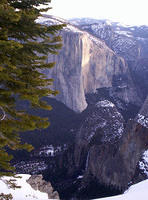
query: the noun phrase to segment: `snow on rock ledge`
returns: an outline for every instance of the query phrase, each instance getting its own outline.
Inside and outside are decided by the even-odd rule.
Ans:
[[[48,192],[46,192],[42,190],[44,192],[39,191],[40,189],[38,186],[38,184],[36,184],[37,188],[32,189],[34,188],[28,183],[28,179],[29,179],[33,176],[25,174],[20,174],[21,178],[15,178],[16,181],[14,182],[19,186],[21,186],[21,188],[17,188],[15,189],[9,188],[7,184],[6,185],[6,181],[8,181],[11,179],[15,179],[12,177],[2,177],[0,180],[0,193],[9,194],[11,193],[13,197],[13,200],[42,200],[55,199],[59,199],[57,192],[53,192],[53,189],[50,183],[43,181],[41,175],[37,175],[38,179],[39,181],[40,179],[40,183],[45,183],[41,185],[43,186],[42,187],[47,183],[46,186],[48,186]],[[50,196],[49,194],[50,191]],[[50,188],[49,186],[50,184]]]
[[[115,107],[115,105],[111,102],[107,100],[103,100],[105,101],[100,101],[95,105],[98,107]]]

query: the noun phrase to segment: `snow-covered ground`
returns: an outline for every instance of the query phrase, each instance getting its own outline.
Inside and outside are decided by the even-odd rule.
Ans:
[[[148,200],[148,180],[144,180],[146,181],[143,181],[130,187],[123,195],[114,196],[112,197],[100,198],[97,200]]]
[[[16,188],[15,190],[8,187],[6,183],[7,180],[13,179],[15,179],[11,177],[4,177],[0,179],[0,193],[8,194],[11,193],[13,197],[13,200],[48,200],[48,194],[46,193],[41,192],[37,190],[35,190],[25,181],[28,180],[30,177],[30,175],[25,175],[23,174],[17,176],[21,176],[23,178],[15,178],[16,179],[15,183],[19,186],[21,186],[21,188]]]
[[[102,100],[104,101],[100,101],[95,105],[98,107],[115,107],[115,105],[111,102],[107,100]]]
[[[15,177],[16,181],[15,183],[19,186],[21,186],[21,188],[16,188],[15,190],[8,187],[8,186],[6,183],[7,180],[13,179],[15,178],[5,177],[1,178],[0,181],[0,193],[9,194],[11,193],[13,197],[13,200],[48,200],[48,194],[46,193],[41,192],[37,190],[35,190],[25,181],[28,180],[30,177],[30,175],[27,175],[21,174],[17,176],[21,176],[23,178],[16,178]],[[146,181],[143,181],[130,187],[124,194],[116,196],[103,198],[99,198],[98,200],[148,200],[148,180],[144,180]],[[79,178],[81,178],[80,176]]]

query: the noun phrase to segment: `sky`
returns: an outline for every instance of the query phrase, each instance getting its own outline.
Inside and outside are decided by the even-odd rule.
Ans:
[[[123,23],[129,25],[148,25],[148,0],[52,0],[51,4],[49,5],[53,8],[48,13],[65,19],[81,17],[86,17],[98,19],[108,19],[112,21],[115,21]]]

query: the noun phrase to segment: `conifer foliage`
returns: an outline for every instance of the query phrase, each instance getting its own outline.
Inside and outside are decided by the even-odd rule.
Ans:
[[[47,118],[41,118],[41,117],[29,114],[24,110],[18,110],[16,107],[16,99],[27,100],[29,101],[31,108],[48,109],[52,108],[40,99],[45,96],[56,95],[57,92],[50,89],[50,86],[54,80],[47,78],[45,74],[41,73],[43,68],[50,68],[54,66],[54,63],[46,63],[45,61],[48,54],[57,54],[57,50],[61,48],[61,37],[59,36],[59,32],[63,27],[63,25],[52,25],[47,27],[36,22],[36,19],[41,16],[41,12],[49,10],[48,8],[44,9],[40,8],[44,5],[48,5],[51,0],[1,0],[0,7],[0,176],[5,174],[6,171],[8,175],[13,169],[10,165],[11,156],[7,154],[6,149],[9,148],[13,150],[22,149],[32,150],[31,146],[27,144],[21,144],[19,133],[24,131],[45,128],[49,125]]]

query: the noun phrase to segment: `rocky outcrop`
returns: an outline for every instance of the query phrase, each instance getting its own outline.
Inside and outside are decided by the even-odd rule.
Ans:
[[[123,189],[127,187],[129,182],[134,178],[137,166],[141,157],[143,152],[148,149],[148,128],[147,124],[148,108],[147,110],[148,99],[146,99],[144,105],[134,121],[130,120],[127,125],[121,138],[117,141],[114,140],[114,144],[108,143],[101,143],[103,144],[95,143],[90,147],[88,156],[87,165],[86,176],[91,173],[95,177],[101,182],[108,185],[111,185],[120,189]]]
[[[33,189],[38,190],[40,191],[48,194],[48,199],[60,199],[58,194],[57,191],[54,191],[52,186],[51,186],[50,182],[48,182],[44,181],[42,175],[32,175],[27,181],[27,183],[29,183]]]
[[[81,184],[82,188],[86,187],[90,180],[96,180],[100,183],[104,185],[122,190],[126,189],[129,183],[134,179],[138,164],[144,151],[148,149],[148,135],[147,118],[143,117],[139,118],[139,116],[145,115],[147,108],[148,100],[146,100],[144,106],[134,120],[130,120],[124,129],[124,121],[122,116],[117,110],[115,106],[111,102],[107,101],[100,101],[96,104],[83,123],[77,135],[74,148],[67,153],[67,157],[63,157],[63,162],[65,167],[68,161],[67,172],[71,176],[77,172],[81,175],[83,172],[83,176]]]
[[[134,122],[129,122],[127,130],[126,128],[126,133],[123,137],[119,143],[114,143],[114,145],[107,144],[101,145],[93,145],[90,150],[89,152],[89,156],[87,172],[89,174],[93,174],[94,178],[95,177],[101,182],[105,184],[120,188],[120,189],[124,189],[128,187],[128,183],[132,180],[135,174],[136,167],[140,159],[142,153],[144,149],[146,149],[148,144],[145,142],[148,138],[148,130]],[[97,156],[97,159],[93,159],[96,158]]]
[[[119,139],[122,135],[124,130],[124,120],[122,116],[117,110],[114,104],[106,100],[104,101],[99,101],[94,107],[89,115],[85,120],[80,129],[76,137],[76,142],[74,156],[75,154],[75,164],[77,167],[82,166],[83,162],[84,164],[84,159],[87,160],[86,163],[85,169],[87,170],[89,155],[89,151],[92,146],[97,145],[105,144],[107,143],[112,144],[119,140]]]

